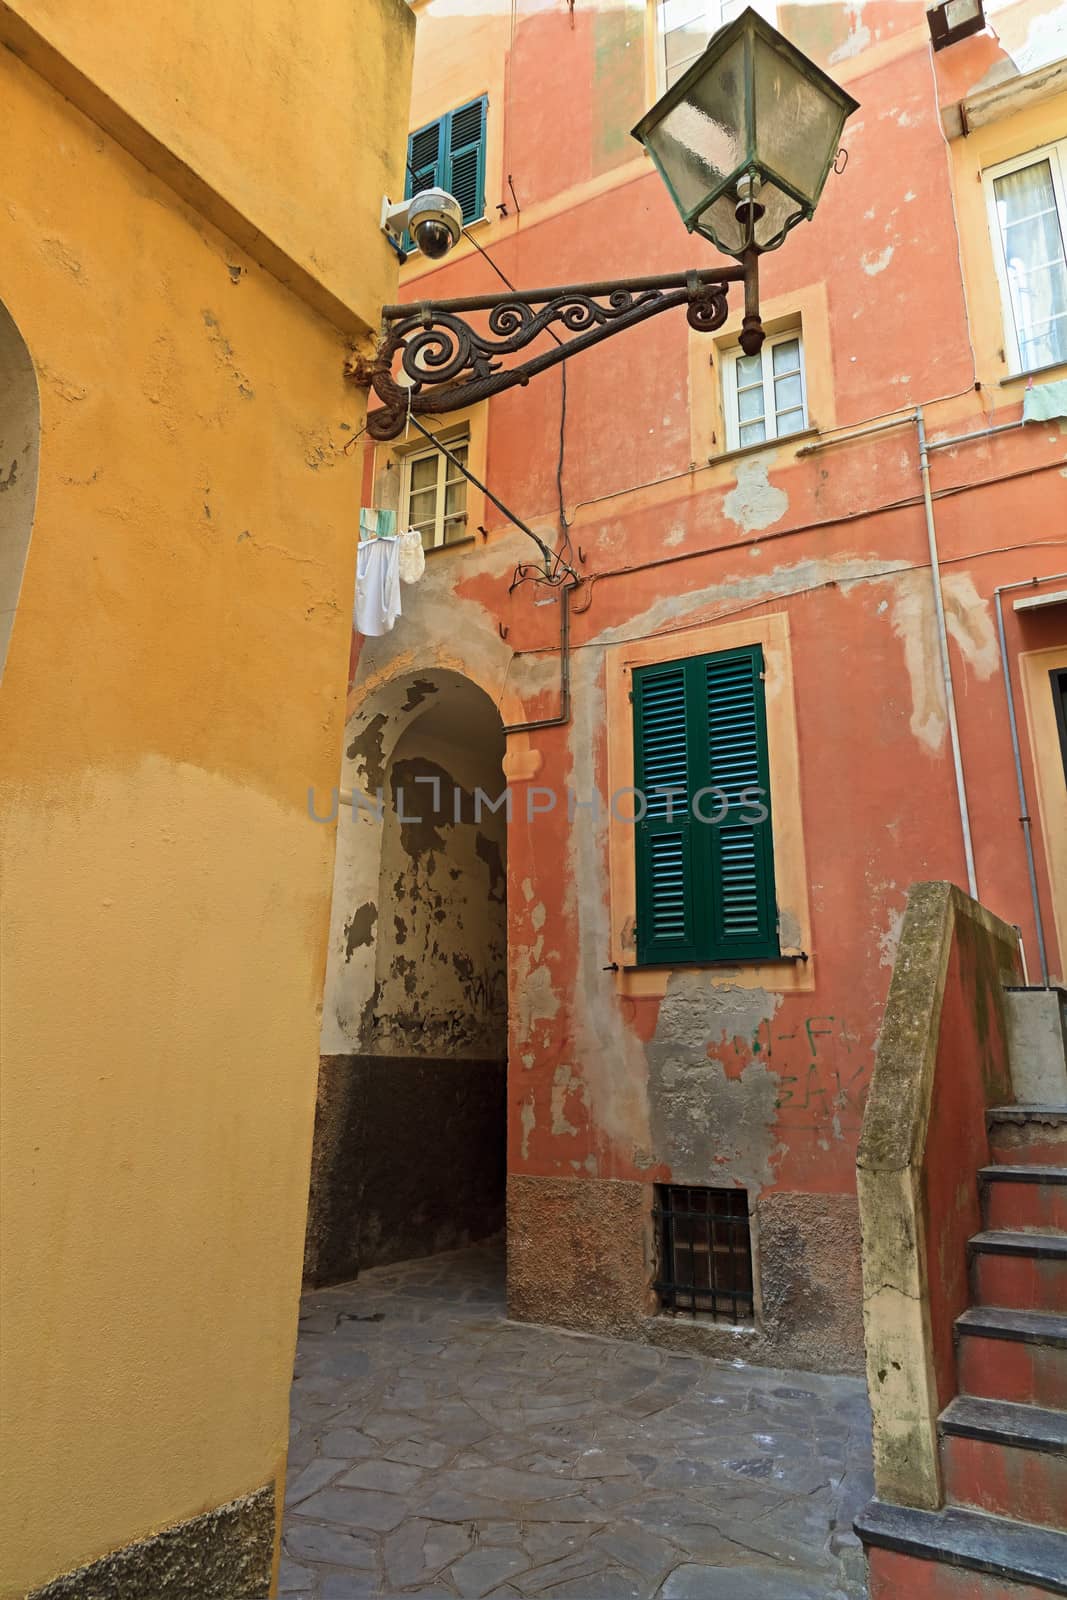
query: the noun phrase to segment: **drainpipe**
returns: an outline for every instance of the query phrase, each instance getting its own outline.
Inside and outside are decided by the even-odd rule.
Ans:
[[[931,494],[928,446],[921,407],[916,407],[914,418],[917,430],[920,469],[937,625],[940,658],[944,686],[969,892],[973,899],[978,900],[978,893],[969,813],[958,728],[942,590],[933,503]]]
[[[1049,988],[1049,974],[1040,899],[1037,882],[1031,825],[1022,765],[1016,713],[1004,624],[1002,592],[1032,587],[1034,581],[1050,581],[1065,574],[1052,574],[1046,579],[998,586],[994,591],[999,644],[1007,704],[1020,811],[1020,822],[1022,826],[1041,971],[1043,988]]]

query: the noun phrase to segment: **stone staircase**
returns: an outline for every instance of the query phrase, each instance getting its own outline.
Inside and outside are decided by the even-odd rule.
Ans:
[[[968,1242],[971,1304],[955,1321],[957,1394],[939,1415],[938,1436],[945,1505],[935,1512],[872,1501],[855,1523],[868,1555],[870,1600],[1034,1600],[1049,1594],[1067,1595],[1067,1096],[1063,1105],[1007,1105],[987,1113],[989,1162],[976,1173],[983,1226]]]

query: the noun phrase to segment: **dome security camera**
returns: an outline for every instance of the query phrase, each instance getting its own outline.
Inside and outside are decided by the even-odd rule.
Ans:
[[[421,191],[400,205],[391,205],[387,199],[383,201],[381,227],[403,260],[402,235],[406,229],[422,253],[430,259],[436,260],[445,256],[459,240],[462,230],[462,209],[455,197],[438,187]]]
[[[442,258],[460,240],[462,224],[462,210],[457,200],[444,190],[435,188],[421,192],[412,199],[409,206],[408,230],[424,255],[432,259]]]

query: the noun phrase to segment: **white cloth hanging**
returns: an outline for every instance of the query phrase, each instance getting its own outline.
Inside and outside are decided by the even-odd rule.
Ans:
[[[425,568],[425,555],[421,535],[415,530],[410,528],[399,534],[399,576],[402,583],[410,585],[417,582],[423,575]]]
[[[377,637],[391,631],[401,611],[399,574],[400,538],[396,536],[380,536],[360,541],[358,546],[355,618],[357,632],[367,637]]]

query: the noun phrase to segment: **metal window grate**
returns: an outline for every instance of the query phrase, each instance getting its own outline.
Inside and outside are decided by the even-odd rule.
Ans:
[[[751,1320],[754,1312],[751,1240],[746,1190],[658,1185],[654,1213],[659,1225],[659,1277],[654,1285],[664,1308],[733,1323]]]

